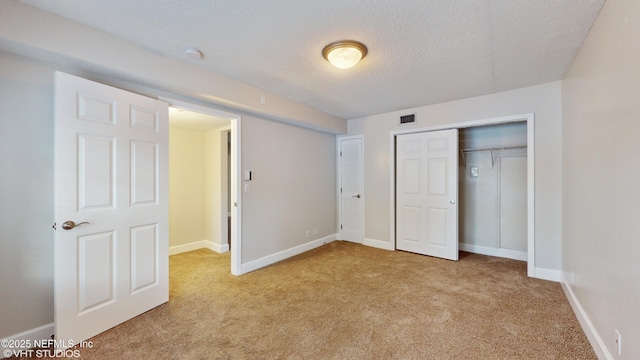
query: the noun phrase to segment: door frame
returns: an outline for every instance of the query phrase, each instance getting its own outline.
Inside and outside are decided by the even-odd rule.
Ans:
[[[158,97],[162,101],[167,102],[170,106],[190,111],[193,111],[229,120],[231,124],[231,197],[232,209],[230,209],[232,219],[231,224],[231,275],[242,275],[241,233],[242,211],[241,193],[238,191],[241,187],[240,181],[241,161],[241,115],[209,107],[164,97]]]
[[[390,131],[390,151],[390,222],[391,226],[390,233],[392,248],[395,249],[396,243],[396,198],[395,194],[396,186],[395,182],[396,176],[395,151],[396,137],[400,135],[450,129],[460,129],[481,126],[501,124],[516,122],[526,122],[527,126],[527,275],[530,277],[536,277],[535,270],[535,125],[535,113],[524,114],[468,121],[418,128],[414,128],[403,130],[396,130]]]
[[[231,170],[229,167],[231,161],[230,157],[229,138],[231,131],[231,127],[226,127],[219,130],[220,146],[220,162],[221,166],[219,170],[220,172],[222,201],[220,205],[221,212],[220,213],[221,217],[220,222],[221,226],[219,231],[221,242],[221,246],[224,252],[230,250],[229,243],[229,233],[230,229],[228,224],[231,213],[231,201],[227,201],[230,195],[230,191],[231,179],[230,180]]]
[[[336,147],[337,173],[337,202],[338,206],[337,221],[337,233],[340,239],[342,236],[342,231],[341,227],[342,221],[342,195],[340,191],[342,176],[342,168],[341,163],[342,159],[340,154],[342,147],[342,141],[359,139],[361,142],[361,150],[359,162],[361,168],[359,181],[361,190],[360,213],[360,227],[361,231],[360,238],[360,244],[365,244],[364,227],[365,208],[364,203],[366,198],[364,194],[364,149],[364,135],[348,135],[346,136],[337,136]]]

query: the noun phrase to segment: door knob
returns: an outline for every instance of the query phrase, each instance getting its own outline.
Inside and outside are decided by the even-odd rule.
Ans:
[[[455,200],[451,200],[450,203],[450,204],[454,204],[457,202]]]
[[[360,198],[361,197],[360,194],[356,194],[358,195],[353,195],[352,197],[356,198]]]
[[[65,230],[70,230],[78,226],[85,224],[89,224],[89,222],[82,222],[77,224],[72,221],[66,221],[62,224],[62,228]]]

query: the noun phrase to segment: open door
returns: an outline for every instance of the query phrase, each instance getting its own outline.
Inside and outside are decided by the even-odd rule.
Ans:
[[[166,103],[62,73],[56,71],[55,80],[55,218],[56,223],[54,260],[55,280],[55,335],[57,340],[69,344],[76,344],[168,301],[168,108]]]
[[[458,187],[458,129],[447,130],[398,135],[396,141],[396,249],[458,261],[458,211],[457,207]]]

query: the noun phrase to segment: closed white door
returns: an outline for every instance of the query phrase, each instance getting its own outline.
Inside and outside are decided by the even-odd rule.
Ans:
[[[168,109],[166,103],[58,72],[55,78],[55,217],[56,225],[54,253],[55,289],[55,332],[57,340],[78,342],[89,338],[168,301]]]
[[[396,249],[458,261],[458,210],[457,206],[458,188],[458,129],[399,135],[396,140]]]
[[[358,243],[363,243],[363,203],[364,199],[363,194],[363,141],[362,137],[338,138],[339,149],[340,203],[340,239]]]

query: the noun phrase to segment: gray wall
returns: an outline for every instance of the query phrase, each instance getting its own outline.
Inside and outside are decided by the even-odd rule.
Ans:
[[[562,127],[560,94],[561,90],[560,81],[546,84],[488,95],[361,118],[348,121],[348,131],[349,135],[364,134],[365,160],[365,238],[390,243],[390,132],[396,130],[418,128],[529,113],[535,113],[535,243],[536,268],[560,273],[561,173]],[[410,125],[399,126],[399,116],[416,112],[417,123]]]
[[[27,64],[20,58],[0,52],[0,245],[0,339],[53,322],[53,222],[53,74],[51,69],[36,63]]]
[[[577,301],[592,324],[592,329],[614,358],[618,358],[614,343],[616,328],[622,334],[622,359],[640,359],[640,192],[637,187],[640,180],[640,37],[640,2],[633,0],[606,2],[562,83],[563,121],[563,221],[562,263],[564,273],[569,283],[574,276],[575,282],[569,285]]]
[[[242,262],[246,263],[323,237],[335,234],[337,230],[336,206],[336,136],[272,122],[249,116],[242,116],[242,169],[253,171],[253,180],[242,184],[250,185],[250,192],[241,194],[243,198],[242,251]],[[312,235],[315,228],[318,234],[306,238],[306,231],[310,230]]]

